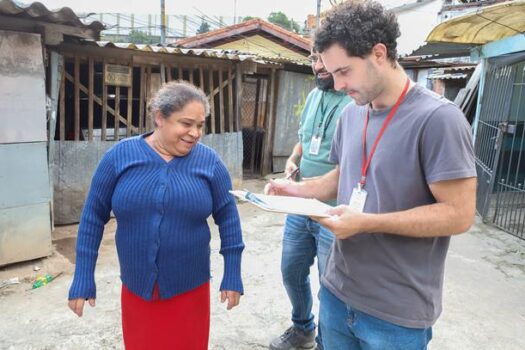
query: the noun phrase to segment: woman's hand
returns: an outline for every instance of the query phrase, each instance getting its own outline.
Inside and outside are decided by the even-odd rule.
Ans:
[[[95,307],[96,303],[94,298],[85,299],[83,298],[76,298],[78,299],[73,299],[69,300],[68,305],[71,310],[80,317],[83,315],[83,310],[86,299],[91,307]]]
[[[227,310],[229,310],[238,305],[240,300],[240,293],[236,291],[221,291],[220,294],[220,302],[223,303],[228,299]]]

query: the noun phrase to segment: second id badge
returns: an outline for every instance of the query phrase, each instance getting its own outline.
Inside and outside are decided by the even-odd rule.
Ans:
[[[320,148],[321,144],[321,137],[317,136],[313,136],[311,140],[309,152],[309,154],[314,155],[318,155],[319,153]]]
[[[364,189],[357,187],[355,187],[352,192],[351,199],[350,197],[349,207],[353,210],[360,213],[363,213],[367,197],[367,193]]]

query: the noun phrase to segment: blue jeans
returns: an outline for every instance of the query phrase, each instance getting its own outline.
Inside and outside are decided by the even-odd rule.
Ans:
[[[325,287],[321,285],[320,296],[320,320],[322,327],[324,349],[330,350],[425,350],[432,337],[432,328],[419,329],[415,328],[407,328],[382,320],[360,311],[354,309],[344,303]]]
[[[312,307],[313,301],[309,278],[310,268],[314,264],[314,259],[317,255],[318,268],[320,276],[323,274],[327,259],[334,237],[332,233],[319,224],[308,217],[296,215],[288,215],[284,229],[282,257],[281,262],[281,269],[284,285],[292,305],[292,321],[295,327],[309,333],[315,329],[314,316],[312,313]],[[319,326],[317,342],[322,350],[321,339],[321,330]]]

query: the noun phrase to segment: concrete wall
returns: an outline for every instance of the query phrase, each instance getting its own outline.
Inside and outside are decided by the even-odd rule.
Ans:
[[[51,254],[50,192],[47,159],[46,111],[45,102],[45,76],[40,35],[0,30],[0,184],[0,266],[8,264],[37,258]]]
[[[274,141],[273,148],[273,172],[280,172],[284,171],[286,160],[290,155],[294,145],[298,142],[298,138],[297,133],[300,121],[300,113],[304,106],[305,100],[309,93],[315,86],[313,75],[292,72],[282,71],[279,74],[278,98],[277,103]]]
[[[396,13],[401,34],[397,41],[397,53],[402,56],[409,54],[424,44],[426,38],[431,31],[439,22],[438,13],[442,6],[442,1],[434,0],[429,1],[422,1],[416,6],[407,6],[406,10],[401,10]],[[393,6],[400,6],[409,2],[405,0],[393,1],[393,0],[388,3]]]
[[[108,142],[96,141],[92,142],[82,141],[56,141],[52,167],[54,190],[54,218],[56,224],[64,224],[75,223],[79,221],[82,209],[91,181],[94,172],[100,160],[104,154],[115,142]],[[242,133],[213,134],[204,136],[201,142],[216,150],[228,168],[235,188],[239,188],[242,183]]]

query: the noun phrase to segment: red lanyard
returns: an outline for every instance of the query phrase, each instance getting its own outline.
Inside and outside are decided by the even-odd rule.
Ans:
[[[410,82],[409,78],[407,78],[406,83],[402,92],[398,99],[390,111],[381,128],[372,147],[371,151],[368,157],[366,155],[366,135],[369,118],[369,112],[368,108],[363,132],[363,142],[362,146],[363,150],[363,158],[361,172],[361,178],[359,182],[360,189],[364,187],[366,182],[366,177],[367,171],[378,144],[385,131],[387,127],[407,93]]]

